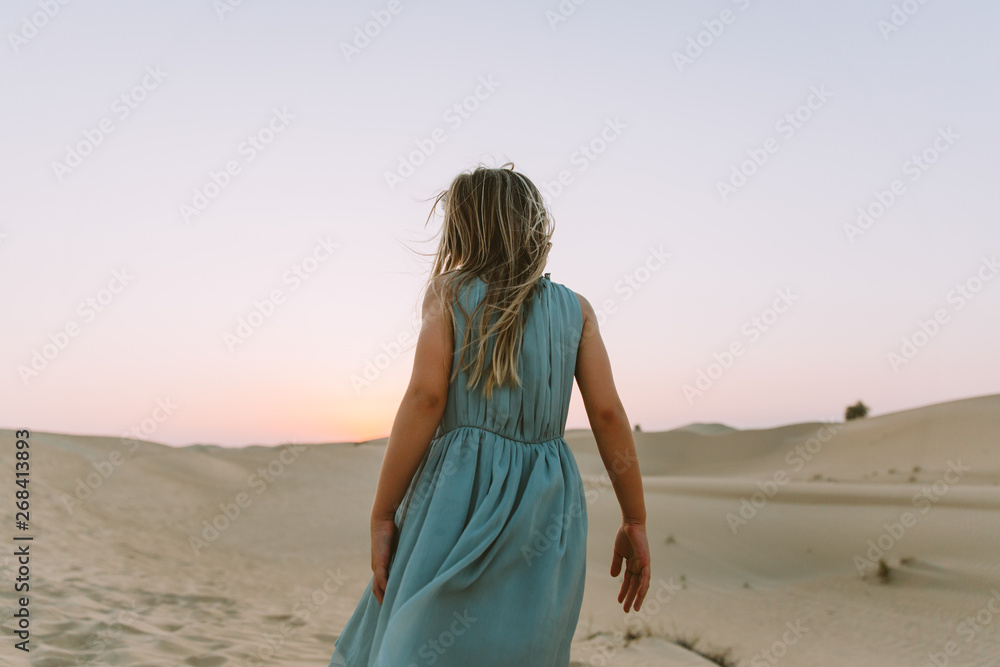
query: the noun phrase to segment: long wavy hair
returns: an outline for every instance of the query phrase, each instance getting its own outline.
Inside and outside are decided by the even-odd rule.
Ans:
[[[426,288],[438,293],[443,311],[452,323],[456,307],[467,324],[462,341],[454,341],[461,354],[453,366],[451,380],[463,369],[469,374],[467,389],[472,389],[480,383],[487,398],[491,397],[494,389],[503,385],[520,386],[521,380],[517,371],[525,322],[550,250],[554,223],[536,186],[509,162],[498,168],[480,167],[458,174],[447,189],[436,195],[427,223],[441,205],[444,216],[440,240]],[[486,283],[485,295],[471,314],[454,296],[478,277]]]

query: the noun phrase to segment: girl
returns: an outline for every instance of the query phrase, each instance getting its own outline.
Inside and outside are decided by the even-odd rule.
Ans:
[[[611,575],[616,578],[626,565],[618,600],[625,612],[640,609],[651,579],[642,484],[629,422],[617,393],[593,308],[583,297],[543,274],[554,226],[536,187],[509,163],[500,168],[480,168],[459,175],[435,200],[431,216],[441,203],[444,210],[443,232],[426,292],[411,379],[390,431],[371,515],[371,581],[337,642],[330,666],[566,667],[584,592],[587,525],[586,499],[576,461],[563,436],[574,375],[604,464],[608,471],[624,518],[614,541]]]

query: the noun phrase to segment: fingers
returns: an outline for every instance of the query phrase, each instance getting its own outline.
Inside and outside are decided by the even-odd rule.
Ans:
[[[624,575],[621,587],[618,596],[618,602],[622,603],[625,598],[629,585],[631,574],[626,568]]]
[[[636,573],[631,573],[630,571],[628,591],[624,599],[624,611],[628,613],[634,600],[639,588],[640,580]]]
[[[380,567],[374,572],[373,583],[373,593],[380,604],[382,603],[384,594],[387,584],[387,573],[384,567]]]
[[[381,605],[387,584],[388,576],[387,559],[384,553],[378,553],[381,549],[373,550],[372,560],[373,564],[372,592]]]
[[[382,604],[387,586],[389,565],[397,544],[398,532],[394,524],[385,522],[372,525],[372,551],[371,556],[373,576],[371,586],[374,597]]]
[[[634,573],[629,567],[633,568],[638,564],[636,559],[626,563],[622,584],[618,596],[618,602],[623,604],[623,609],[627,613],[633,608],[638,612],[649,590],[651,576],[651,570],[648,562],[643,565],[640,571]]]
[[[640,532],[637,540],[628,539],[631,544],[630,557],[626,557],[621,554],[617,543],[614,551],[611,569],[611,576],[616,578],[621,571],[624,562],[624,574],[617,601],[623,605],[623,609],[627,613],[632,609],[639,611],[644,601],[649,589],[651,577],[651,568],[648,547],[645,541],[644,533]]]
[[[648,564],[643,567],[640,577],[640,584],[634,606],[635,610],[639,611],[649,589],[651,577],[651,570]]]

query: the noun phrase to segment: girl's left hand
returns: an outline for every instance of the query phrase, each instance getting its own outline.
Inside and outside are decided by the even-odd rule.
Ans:
[[[381,606],[387,584],[389,564],[396,546],[397,530],[394,519],[389,518],[371,519],[371,565],[373,572],[373,593]]]

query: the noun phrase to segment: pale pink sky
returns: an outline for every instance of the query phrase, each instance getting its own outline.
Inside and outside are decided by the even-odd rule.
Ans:
[[[863,398],[875,414],[1000,390],[998,252],[994,175],[1000,143],[998,83],[1000,8],[989,2],[929,3],[901,19],[889,1],[828,3],[585,3],[563,22],[551,18],[559,2],[411,3],[387,20],[383,3],[245,3],[221,16],[204,0],[156,4],[108,2],[70,3],[33,32],[37,3],[18,0],[0,10],[7,45],[0,77],[4,95],[0,176],[5,187],[0,227],[0,306],[4,315],[0,368],[0,427],[116,435],[138,426],[150,440],[171,443],[263,444],[367,439],[387,435],[411,368],[415,309],[428,265],[406,246],[430,252],[427,199],[465,168],[511,161],[546,191],[557,225],[548,272],[606,312],[603,330],[626,411],[648,431],[704,420],[748,428],[840,417],[846,405]],[[244,343],[226,342],[255,310],[265,313]],[[578,393],[571,404],[568,428],[588,426]],[[366,27],[375,37],[345,49]],[[702,393],[684,392],[703,372]]]

